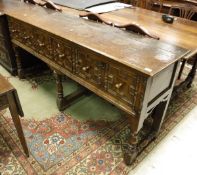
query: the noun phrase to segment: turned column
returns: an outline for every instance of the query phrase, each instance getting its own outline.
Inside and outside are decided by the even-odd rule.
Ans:
[[[137,127],[138,125],[136,121],[133,116],[129,115],[128,118],[130,119],[128,119],[130,127],[130,132],[131,132],[129,137],[128,140],[128,144],[124,145],[123,144],[123,148],[124,160],[127,165],[131,165],[135,160],[139,152],[138,149],[138,136]]]
[[[58,73],[58,72],[54,70],[54,74],[56,81],[57,96],[57,100],[56,98],[58,109],[61,111],[65,110],[64,109],[63,101],[64,99],[63,87],[62,82],[62,75]]]

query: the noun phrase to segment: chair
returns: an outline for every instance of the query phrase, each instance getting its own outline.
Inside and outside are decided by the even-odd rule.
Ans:
[[[6,108],[9,108],[13,121],[14,125],[15,125],[18,136],[24,151],[27,156],[28,157],[29,157],[29,153],[28,149],[24,135],[21,124],[19,116],[24,116],[23,111],[21,107],[21,106],[17,93],[16,89],[0,74],[0,110],[2,110]]]
[[[171,7],[169,11],[170,16],[171,15],[175,15],[173,14],[174,10],[178,10],[179,12],[178,16],[182,18],[184,18],[190,20],[191,20],[191,18],[195,15],[193,14],[197,13],[197,6],[191,4],[187,4],[177,3],[176,5],[172,6]],[[178,75],[178,79],[181,79],[181,76],[185,65],[188,60],[194,58],[189,56],[188,56],[184,58],[183,58],[180,70]]]
[[[174,11],[176,10],[180,11],[179,12],[178,16],[182,18],[189,19],[189,20],[193,17],[196,12],[197,14],[197,8],[196,6],[191,4],[187,4],[177,3],[177,4],[170,7],[169,13],[170,15],[174,15]]]
[[[159,12],[161,12],[163,5],[162,1],[158,0],[146,0],[145,7],[145,8],[149,10],[153,10]],[[160,7],[158,8],[154,8],[154,7],[158,6]]]

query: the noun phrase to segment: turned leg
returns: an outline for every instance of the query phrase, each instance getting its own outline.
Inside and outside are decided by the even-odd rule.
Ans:
[[[138,153],[137,142],[132,142],[132,140],[137,140],[137,133],[131,133],[131,136],[129,140],[130,143],[127,145],[125,147],[123,153],[124,151],[124,160],[126,164],[127,165],[131,165],[135,160],[139,152]]]
[[[139,152],[138,149],[138,137],[137,126],[137,122],[131,119],[134,117],[130,116],[129,117],[129,121],[131,132],[129,137],[128,144],[123,147],[124,160],[127,165],[131,165],[135,160]]]
[[[180,79],[184,68],[186,63],[186,62],[185,58],[182,62],[180,70],[178,75],[178,79]]]
[[[59,110],[62,111],[64,110],[64,103],[63,105],[64,101],[63,103],[64,99],[63,89],[62,80],[62,75],[58,74],[57,71],[54,71],[54,73],[56,81],[57,94],[57,98],[56,102],[57,100],[57,105]]]
[[[172,97],[173,99],[178,93],[179,95],[179,93],[182,89],[188,87],[186,88],[190,88],[192,84],[196,74],[197,64],[197,53],[194,57],[194,60],[192,68],[184,81],[179,84],[179,85],[174,87]]]
[[[128,142],[128,144],[122,146],[123,150],[125,163],[128,165],[131,165],[135,160],[137,156],[152,139],[157,136],[163,122],[166,112],[169,101],[168,97],[165,101],[160,102],[154,110],[152,115],[153,119],[152,131],[150,135],[144,140],[142,145],[139,145],[138,136],[139,131],[138,128],[138,121],[137,119],[132,117],[133,116],[129,116],[129,121],[131,132]]]
[[[84,94],[88,94],[88,91],[84,88],[79,87],[76,91],[73,92],[66,96],[64,96],[62,80],[62,76],[63,76],[60,72],[52,68],[54,71],[53,70],[55,77],[56,81],[57,95],[57,105],[59,110],[62,111],[69,107],[72,103],[80,97],[84,95]]]
[[[20,141],[24,151],[27,156],[28,157],[29,157],[29,153],[28,149],[24,135],[22,128],[22,127],[18,113],[17,104],[16,105],[17,101],[15,99],[14,94],[12,93],[10,93],[6,96],[8,96],[9,106],[10,111],[13,121],[14,124],[18,135]]]
[[[16,60],[17,70],[18,76],[20,79],[24,78],[24,71],[22,67],[22,60],[19,53],[19,47],[15,45],[13,45],[13,49],[15,54]]]

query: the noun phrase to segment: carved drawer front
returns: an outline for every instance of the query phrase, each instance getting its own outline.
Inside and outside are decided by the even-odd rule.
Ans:
[[[144,90],[146,88],[141,86],[143,85],[141,84],[139,75],[136,73],[131,71],[127,71],[126,69],[116,66],[110,65],[108,75],[108,89],[107,87],[108,92],[122,101],[133,108],[135,110],[136,108],[140,108],[141,102],[144,94]]]
[[[11,37],[19,42],[35,51],[37,53],[51,60],[56,64],[72,72],[73,68],[73,50],[69,45],[69,44],[64,42],[58,38],[54,37],[48,33],[28,24],[15,20],[14,21],[11,17],[9,20],[9,24],[11,33]]]
[[[34,38],[31,46],[30,47],[38,53],[43,56],[48,57],[46,58],[51,58],[52,53],[51,42],[51,37],[49,37],[46,33],[42,31],[37,29],[38,28],[32,28],[35,30],[31,33],[33,33],[33,38]]]
[[[52,46],[51,44],[52,50],[51,59],[57,64],[71,72],[73,71],[73,64],[74,52],[72,48],[68,44],[64,42],[59,39],[55,38],[52,38],[51,43],[52,41]]]
[[[45,50],[44,46],[48,44],[50,43],[47,43],[45,38],[48,38],[43,34],[45,33],[40,32],[34,27],[33,27],[28,24],[15,20],[14,21],[11,17],[9,20],[9,25],[11,37],[12,39],[16,40],[26,46],[32,49],[37,51],[39,54],[43,54]]]
[[[90,54],[87,54],[80,52],[77,53],[76,70],[76,74],[87,81],[93,83],[93,84],[98,86],[102,88],[105,88],[106,86],[106,77],[105,79],[106,73],[106,69],[107,65],[101,60],[95,56]]]

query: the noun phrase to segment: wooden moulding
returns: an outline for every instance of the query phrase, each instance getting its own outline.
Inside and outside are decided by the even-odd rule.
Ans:
[[[58,11],[62,11],[63,10],[52,2],[53,1],[48,0],[43,3],[39,3],[34,0],[24,0],[25,3],[30,3],[36,5],[36,4],[40,6],[48,8],[54,10]]]
[[[62,9],[53,3],[53,2],[49,0],[44,3],[42,5],[41,3],[39,4],[40,6],[48,8],[53,10],[60,11],[61,13]]]
[[[148,31],[142,27],[137,24],[133,23],[129,23],[129,24],[120,25],[118,24],[114,24],[115,27],[119,28],[123,28],[128,31],[130,31],[144,35],[155,39],[159,40],[160,38],[149,33],[149,31]]]
[[[98,14],[90,12],[87,13],[79,14],[79,17],[86,17],[90,20],[96,21],[99,22],[104,23],[108,25],[112,25],[112,22],[108,21],[107,21],[104,19]]]
[[[160,38],[151,34],[150,33],[150,32],[145,29],[137,24],[135,23],[131,23],[122,25],[118,24],[115,24],[109,21],[107,21],[104,19],[98,14],[90,12],[86,13],[79,14],[79,17],[86,17],[90,20],[92,20],[98,22],[105,23],[105,24],[113,26],[119,28],[123,28],[128,31],[130,31],[141,34],[142,35],[149,36],[147,37],[153,38],[159,40]]]

